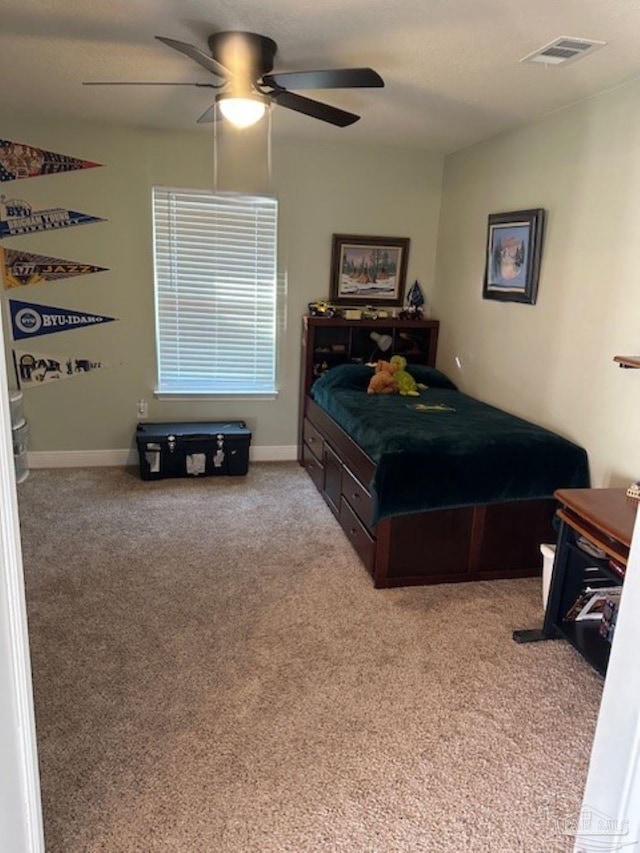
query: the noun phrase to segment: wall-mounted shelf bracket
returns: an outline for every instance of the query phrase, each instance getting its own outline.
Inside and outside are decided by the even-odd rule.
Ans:
[[[640,369],[640,356],[614,356],[614,362],[618,363],[621,368],[630,369]]]

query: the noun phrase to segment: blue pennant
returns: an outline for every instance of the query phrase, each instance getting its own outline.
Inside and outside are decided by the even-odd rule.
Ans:
[[[14,340],[28,338],[112,322],[118,318],[102,315],[64,309],[9,299],[10,304],[13,336]]]

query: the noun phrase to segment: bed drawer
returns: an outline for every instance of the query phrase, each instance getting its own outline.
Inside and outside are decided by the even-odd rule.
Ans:
[[[355,550],[369,572],[373,574],[375,554],[375,542],[368,532],[344,497],[341,500],[339,521]]]
[[[304,441],[319,461],[321,462],[323,458],[324,439],[320,433],[306,417],[303,426],[303,437]]]
[[[342,483],[342,494],[363,523],[369,528],[371,527],[373,515],[373,500],[371,495],[360,482],[353,475],[346,467],[343,468]]]
[[[303,446],[303,464],[319,491],[323,492],[324,486],[324,467],[318,460],[306,442]]]

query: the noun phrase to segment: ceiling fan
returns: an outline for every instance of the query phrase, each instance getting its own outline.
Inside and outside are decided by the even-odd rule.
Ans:
[[[222,115],[238,127],[247,127],[259,121],[271,101],[280,106],[343,128],[359,120],[360,116],[319,101],[294,93],[290,89],[327,89],[383,87],[384,83],[379,74],[370,68],[355,68],[271,73],[277,49],[276,42],[265,36],[245,31],[223,31],[211,35],[208,40],[210,55],[191,44],[160,36],[154,38],[188,57],[220,79],[222,83],[104,82],[86,82],[82,85],[178,85],[219,90],[213,103],[196,122],[201,123],[216,121]]]

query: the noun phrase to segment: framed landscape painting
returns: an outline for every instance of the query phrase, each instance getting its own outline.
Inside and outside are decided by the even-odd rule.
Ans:
[[[409,238],[375,237],[333,234],[330,300],[334,304],[353,305],[365,305],[371,303],[398,306],[403,305],[409,244]]]
[[[544,223],[544,209],[534,209],[489,215],[488,224],[483,298],[535,304],[537,293]]]

